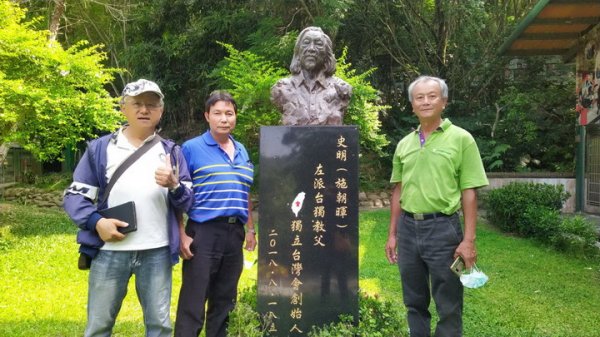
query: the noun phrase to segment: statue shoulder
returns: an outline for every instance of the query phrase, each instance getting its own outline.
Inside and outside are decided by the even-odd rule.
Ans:
[[[345,81],[338,77],[334,76],[332,78],[336,91],[341,95],[346,96],[350,96],[352,92],[352,86]]]
[[[286,78],[283,78],[277,81],[271,88],[271,102],[278,106],[283,106],[289,99],[290,94],[293,90],[293,83],[290,76]]]
[[[278,87],[284,87],[289,86],[293,84],[292,79],[291,77],[287,77],[279,80],[274,84],[273,88]]]
[[[347,83],[347,82],[336,76],[332,76],[331,78],[334,82],[335,85],[341,87],[350,87],[351,89],[351,85]]]

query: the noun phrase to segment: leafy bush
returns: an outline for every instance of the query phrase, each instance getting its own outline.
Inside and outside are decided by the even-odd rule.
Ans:
[[[77,42],[66,50],[58,43],[49,43],[47,31],[33,29],[36,21],[26,21],[24,11],[14,1],[0,1],[0,34],[1,38],[0,61],[0,144],[13,142],[19,144],[38,159],[44,161],[55,158],[61,158],[65,147],[72,148],[85,139],[93,136],[99,131],[115,130],[123,119],[123,115],[114,109],[116,102],[104,88],[110,84],[118,70],[104,67],[107,56],[100,45],[91,46],[85,41]]]
[[[479,145],[482,161],[487,171],[497,171],[501,170],[504,164],[503,157],[506,152],[510,147],[510,145],[497,141],[493,139],[489,140],[483,139],[478,139],[478,147]]]
[[[336,76],[344,80],[352,86],[352,93],[351,100],[344,118],[344,125],[357,125],[360,135],[359,140],[361,149],[371,151],[379,155],[385,155],[382,149],[390,143],[380,131],[381,127],[381,122],[379,119],[379,114],[385,115],[386,111],[390,110],[390,106],[381,104],[378,90],[367,80],[375,72],[376,68],[372,68],[362,73],[357,72],[347,60],[348,56],[348,48],[345,46],[341,56],[337,59]]]
[[[594,225],[581,216],[569,217],[561,216],[560,209],[564,201],[569,197],[569,193],[564,191],[562,185],[555,186],[546,184],[524,183],[512,183],[503,187],[489,191],[485,197],[485,207],[488,213],[487,217],[490,223],[505,231],[514,232],[525,237],[532,237],[561,251],[570,252],[580,256],[593,256],[598,254],[598,249],[595,245],[598,238]]]
[[[357,330],[356,336],[389,337],[396,337],[403,336],[402,331],[409,331],[405,323],[405,318],[396,307],[396,305],[388,301],[384,301],[376,296],[369,296],[365,294],[361,294],[359,298],[359,326]]]
[[[407,336],[401,332],[408,330],[404,322],[404,317],[392,302],[384,301],[376,296],[371,296],[361,293],[359,297],[359,321],[357,327],[352,316],[344,315],[340,316],[340,321],[321,327],[313,327],[308,336],[313,337],[399,337]],[[239,292],[238,301],[236,307],[230,314],[228,328],[228,337],[257,337],[264,336],[269,322],[265,322],[255,310],[256,304],[256,288],[249,288]]]
[[[266,324],[262,321],[259,313],[255,311],[256,303],[256,290],[255,286],[250,288],[246,288],[239,292],[236,306],[230,314],[227,330],[227,336],[232,337],[262,337],[264,334]]]
[[[230,313],[227,331],[227,336],[232,337],[262,337],[264,334],[264,328],[261,322],[260,314],[253,309],[251,305],[243,302],[238,302],[234,310]]]
[[[563,185],[556,185],[533,183],[512,182],[512,183],[488,192],[485,199],[485,206],[490,223],[507,232],[519,232],[518,224],[522,222],[526,210],[537,208],[544,208],[557,211],[561,209],[563,204],[568,198],[570,194],[564,190]]]
[[[595,225],[580,216],[565,217],[560,225],[558,232],[551,236],[551,242],[553,246],[562,251],[570,252],[576,255],[593,256],[598,254],[598,249],[595,245],[598,238]]]
[[[238,292],[238,301],[244,303],[249,304],[251,307],[256,308],[257,304],[257,289],[255,285],[254,287],[250,287],[243,289],[242,290]]]
[[[509,145],[500,152],[501,165],[496,166],[498,171],[527,171],[542,170],[556,172],[573,172],[574,166],[575,142],[565,141],[574,137],[576,128],[572,127],[555,127],[559,125],[573,125],[576,117],[572,112],[572,100],[569,96],[574,84],[571,76],[547,76],[547,62],[528,59],[527,67],[530,72],[537,68],[541,76],[545,78],[538,83],[533,84],[529,77],[533,72],[525,76],[517,75],[511,85],[499,90],[500,97],[496,103],[500,110],[493,138],[499,144]]]
[[[258,162],[259,131],[261,126],[278,125],[280,114],[270,100],[270,90],[277,80],[288,75],[287,70],[278,67],[275,63],[249,51],[240,51],[229,44],[218,42],[228,53],[220,67],[215,69],[211,75],[214,79],[218,80],[221,87],[228,90],[235,98],[238,105],[237,125],[233,133],[237,140],[243,143],[251,154],[254,163]]]
[[[353,316],[342,315],[340,318],[340,322],[330,324],[326,326],[322,327],[313,327],[311,331],[308,335],[310,337],[348,337],[355,336],[356,328],[353,323]]]
[[[361,293],[359,297],[359,321],[358,326],[355,325],[352,317],[346,316],[340,317],[340,322],[330,324],[323,327],[314,327],[308,336],[313,337],[360,337],[364,336],[375,337],[399,337],[406,336],[402,331],[408,331],[403,316],[393,303],[387,301],[383,301],[376,296],[371,296]]]
[[[378,154],[370,151],[365,151],[360,153],[359,162],[360,171],[359,174],[359,187],[361,191],[386,191],[391,189],[391,186],[389,182],[389,177],[391,173],[390,167],[387,166]]]
[[[529,205],[523,214],[520,220],[516,225],[518,234],[519,234],[525,237],[531,237],[536,238],[545,243],[549,243],[550,238],[554,233],[558,231],[561,223],[561,217],[559,211],[545,207],[538,207],[533,205]]]

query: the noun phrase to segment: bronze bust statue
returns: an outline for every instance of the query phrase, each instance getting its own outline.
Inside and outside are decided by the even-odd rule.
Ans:
[[[291,76],[280,80],[271,88],[271,100],[283,114],[282,119],[282,125],[342,125],[344,116],[351,97],[352,87],[340,78],[333,76],[336,69],[336,60],[334,55],[330,38],[318,27],[307,27],[301,32],[296,41],[292,61],[290,66]]]

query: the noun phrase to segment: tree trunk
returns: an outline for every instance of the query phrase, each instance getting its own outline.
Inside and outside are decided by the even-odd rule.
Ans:
[[[500,119],[500,113],[503,108],[502,108],[497,104],[499,103],[494,103],[496,109],[496,113],[494,122],[491,129],[491,138],[493,139],[495,135],[495,131]]]
[[[55,4],[54,10],[51,19],[49,27],[50,34],[49,37],[49,41],[52,42],[56,41],[60,26],[60,20],[64,13],[66,8],[66,0],[53,0]]]
[[[439,77],[446,78],[448,61],[447,55],[449,36],[450,38],[450,31],[448,14],[445,8],[447,1],[437,0],[435,2],[435,22],[437,37],[436,35],[437,63],[437,72]]]
[[[8,154],[9,148],[10,150],[9,143],[1,143],[0,146],[0,167],[4,165]]]

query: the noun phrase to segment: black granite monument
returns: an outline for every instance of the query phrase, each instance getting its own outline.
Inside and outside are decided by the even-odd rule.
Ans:
[[[358,131],[356,126],[271,126],[261,127],[260,142],[260,177],[258,295],[258,310],[268,322],[267,329],[270,336],[282,337],[293,336],[306,336],[314,324],[318,326],[336,321],[341,314],[353,316],[358,322]]]

